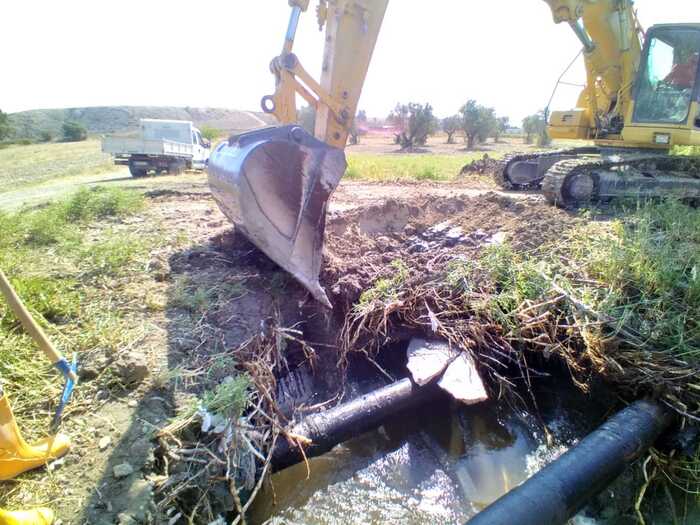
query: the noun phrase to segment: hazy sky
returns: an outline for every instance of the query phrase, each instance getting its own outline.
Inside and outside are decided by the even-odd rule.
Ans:
[[[28,1],[0,0],[2,67],[0,82],[0,109],[11,112],[35,108],[111,105],[141,105],[218,106],[257,111],[261,97],[272,92],[275,84],[267,68],[271,58],[280,52],[289,14],[286,0],[118,0],[38,0]],[[385,116],[398,101],[432,102],[439,117],[453,114],[470,97],[516,120],[545,106],[558,76],[581,47],[568,26],[553,24],[548,6],[541,0],[391,0],[360,106],[371,116]],[[636,0],[640,18],[645,27],[661,22],[700,22],[700,0]],[[302,20],[295,50],[310,72],[319,71],[323,44],[312,10]],[[565,108],[576,102],[577,88],[563,88],[553,107]],[[582,64],[576,64],[567,80],[581,83],[583,76]]]

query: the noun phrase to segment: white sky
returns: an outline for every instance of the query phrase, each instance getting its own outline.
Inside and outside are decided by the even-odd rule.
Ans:
[[[275,83],[267,68],[271,58],[280,52],[289,14],[286,0],[34,0],[28,1],[0,0],[0,57],[0,109],[9,112],[38,108],[108,105],[148,105],[205,106],[257,110],[261,96],[272,93]],[[544,107],[559,75],[581,47],[568,26],[553,24],[548,6],[541,0],[391,0],[360,105],[371,116],[386,116],[398,101],[432,102],[439,117],[454,114],[468,98],[492,106],[518,123],[524,116]],[[645,27],[661,22],[700,22],[700,0],[636,0],[640,18]],[[307,12],[301,22],[295,50],[310,72],[319,71],[323,41],[316,24],[314,11]],[[564,108],[574,105],[578,89],[563,87],[553,107]],[[575,65],[567,81],[583,82],[582,64]]]

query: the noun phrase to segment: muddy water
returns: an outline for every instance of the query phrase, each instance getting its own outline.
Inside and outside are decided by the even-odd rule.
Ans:
[[[458,407],[442,402],[390,421],[378,430],[336,447],[331,453],[310,461],[308,466],[301,464],[277,474],[272,479],[274,488],[259,497],[251,522],[277,524],[381,524],[385,523],[418,524],[433,523],[450,524],[463,523],[486,506],[526,479],[573,443],[575,431],[561,414],[554,413],[549,421],[559,445],[547,448],[542,434],[530,416],[500,409],[490,404],[473,407]]]

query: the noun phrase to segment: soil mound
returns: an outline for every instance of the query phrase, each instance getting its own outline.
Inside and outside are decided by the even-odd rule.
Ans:
[[[355,210],[328,220],[326,232],[326,262],[321,278],[333,302],[348,308],[358,300],[363,290],[369,288],[376,279],[388,276],[395,271],[392,265],[395,261],[410,262],[411,271],[434,272],[456,258],[473,258],[486,246],[508,242],[516,251],[533,252],[548,241],[554,240],[583,220],[565,211],[550,206],[540,200],[515,200],[493,193],[472,197],[423,198],[418,200],[388,200],[382,203]]]

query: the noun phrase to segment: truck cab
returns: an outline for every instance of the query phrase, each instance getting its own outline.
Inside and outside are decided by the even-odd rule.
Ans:
[[[193,155],[191,168],[200,170],[204,170],[207,166],[211,150],[211,142],[207,139],[203,138],[200,130],[194,127],[192,129],[192,133]]]

